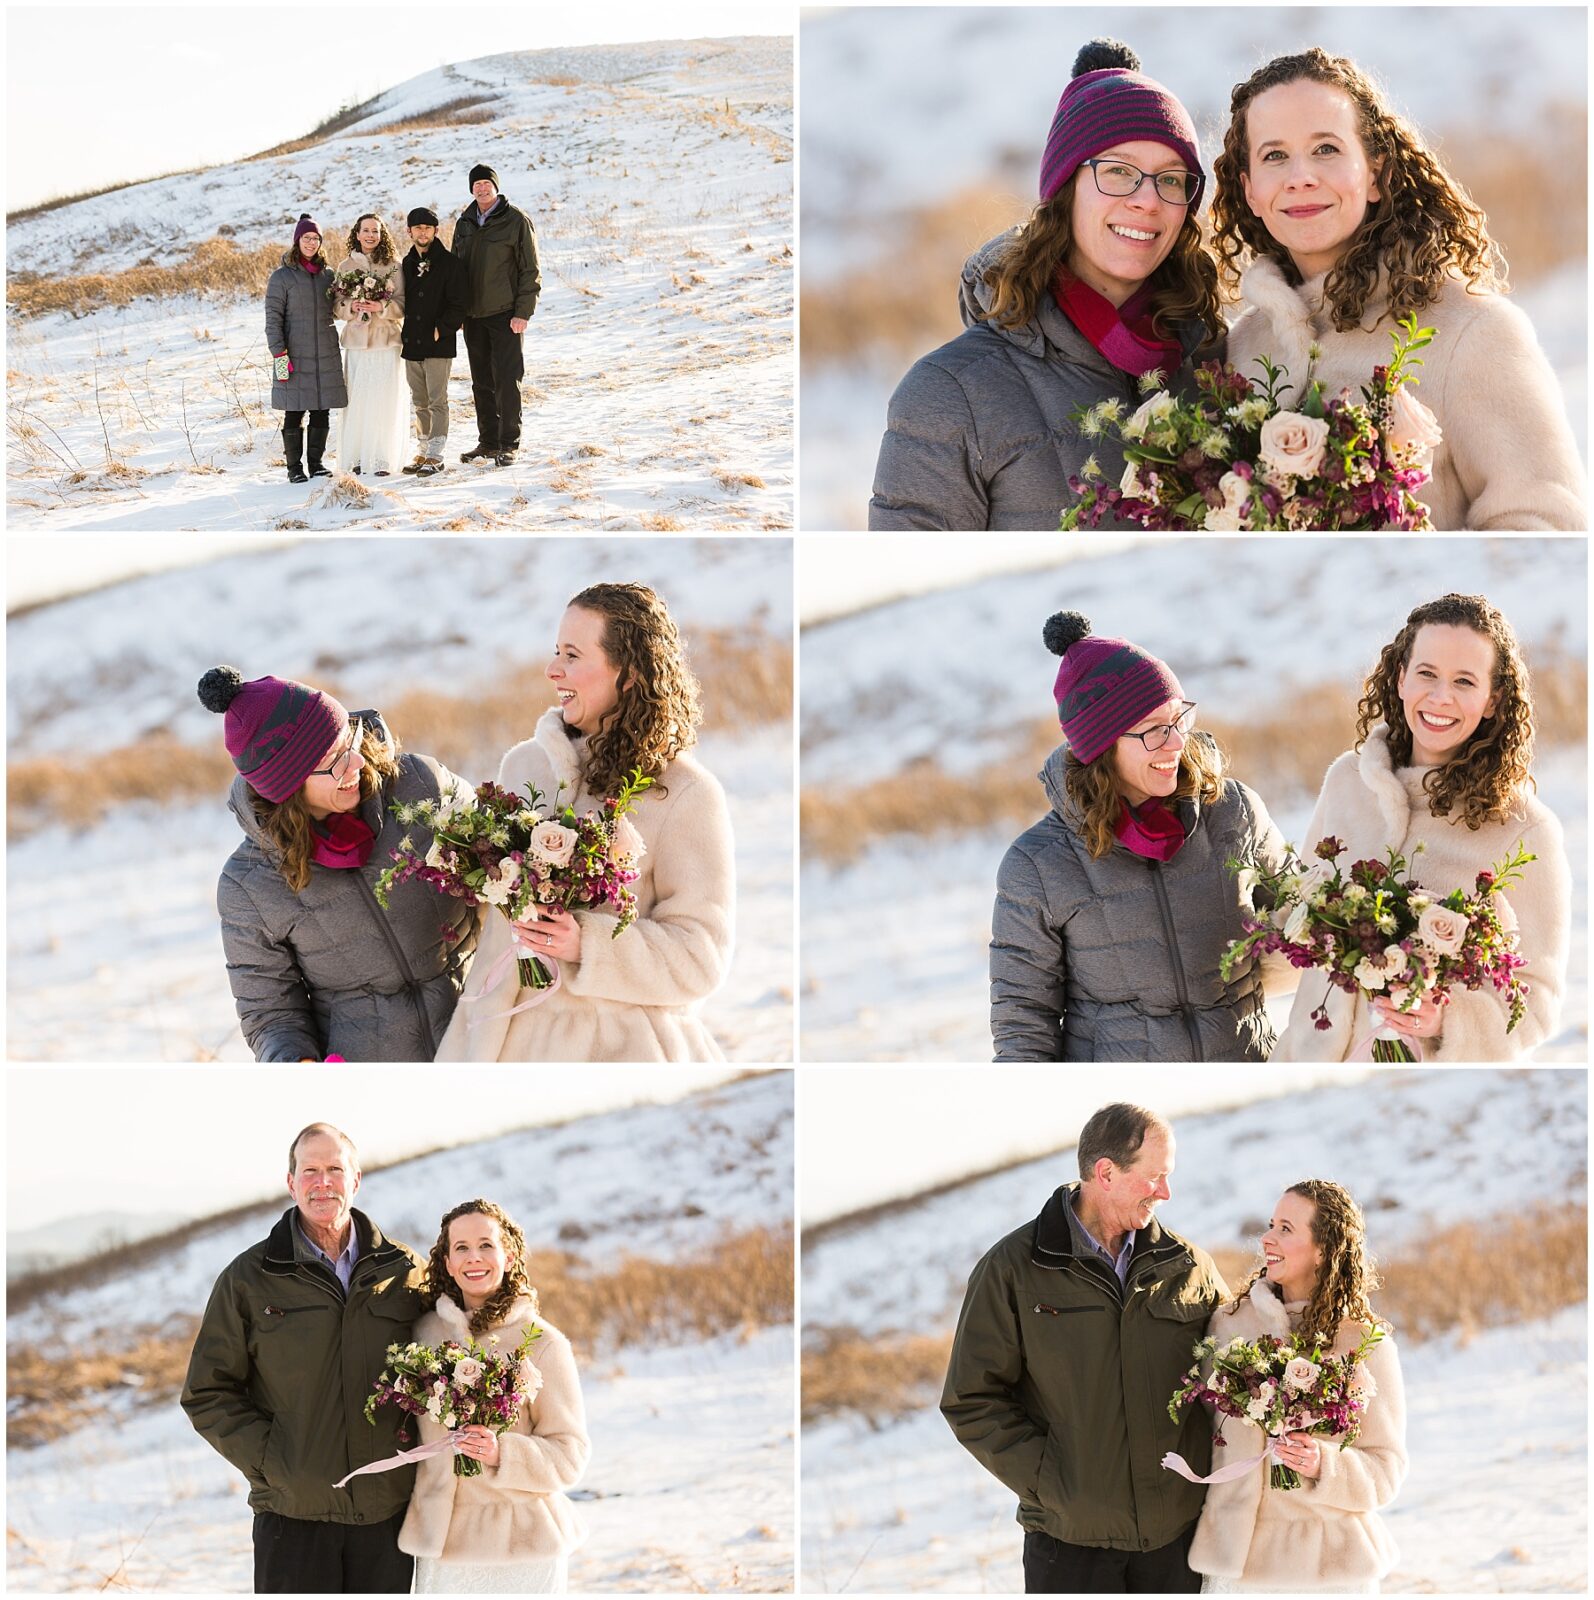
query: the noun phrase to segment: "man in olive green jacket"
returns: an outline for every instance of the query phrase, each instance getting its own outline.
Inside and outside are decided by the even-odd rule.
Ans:
[[[374,1428],[362,1413],[391,1343],[406,1341],[423,1308],[421,1263],[410,1249],[389,1239],[352,1202],[361,1181],[357,1155],[348,1137],[327,1124],[311,1124],[294,1139],[289,1155],[288,1187],[295,1201],[266,1238],[228,1264],[214,1286],[191,1356],[181,1402],[196,1430],[249,1480],[256,1593],[409,1592],[414,1563],[396,1544],[415,1478],[413,1465],[358,1477],[341,1490],[332,1486],[355,1468],[397,1453],[400,1417],[392,1407],[377,1410]]]
[[[1174,1167],[1173,1130],[1152,1111],[1117,1103],[1094,1113],[1080,1134],[1080,1181],[1056,1189],[1037,1217],[993,1246],[970,1276],[940,1407],[961,1444],[1019,1498],[1027,1592],[1199,1592],[1200,1576],[1189,1571],[1186,1555],[1206,1490],[1161,1467],[1163,1454],[1176,1450],[1200,1474],[1209,1470],[1211,1429],[1205,1413],[1193,1407],[1175,1424],[1166,1411],[1211,1312],[1229,1293],[1210,1257],[1154,1220]]]

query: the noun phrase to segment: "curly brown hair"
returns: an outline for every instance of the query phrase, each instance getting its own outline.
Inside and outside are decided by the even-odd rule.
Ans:
[[[381,237],[375,250],[365,257],[372,265],[383,266],[393,264],[398,258],[397,249],[386,222],[378,213],[367,213],[360,216],[350,230],[346,241],[348,254],[364,253],[358,238],[359,227],[366,220],[377,220],[381,232]]]
[[[1508,620],[1483,596],[1451,593],[1415,608],[1365,680],[1358,708],[1356,749],[1361,749],[1374,725],[1385,724],[1392,763],[1398,768],[1412,764],[1413,740],[1399,692],[1399,677],[1409,663],[1418,631],[1428,624],[1466,627],[1493,643],[1495,663],[1490,683],[1499,698],[1493,715],[1483,718],[1469,743],[1422,779],[1432,816],[1448,817],[1454,810],[1473,832],[1489,821],[1506,822],[1526,789],[1537,787],[1530,771],[1534,742],[1533,709],[1529,673]]]
[[[1081,814],[1083,839],[1093,859],[1104,857],[1116,843],[1116,827],[1124,804],[1114,761],[1115,746],[1111,746],[1088,764],[1070,750],[1065,755],[1064,787]],[[1176,787],[1172,799],[1190,799],[1198,796],[1203,804],[1213,803],[1223,794],[1227,760],[1214,738],[1202,733],[1187,740],[1181,752]]]
[[[993,291],[993,303],[984,318],[1003,328],[1016,328],[1032,320],[1045,297],[1051,293],[1059,266],[1067,263],[1073,250],[1072,212],[1078,170],[1050,200],[1039,203],[995,264],[985,274],[984,281]],[[1151,275],[1150,315],[1159,337],[1175,337],[1179,325],[1195,319],[1207,329],[1206,345],[1225,327],[1219,300],[1217,266],[1192,206],[1169,254]]]
[[[687,662],[681,636],[662,599],[650,588],[636,583],[600,583],[581,590],[568,603],[603,618],[601,646],[605,659],[617,672],[618,696],[616,707],[602,718],[597,728],[587,730],[583,780],[592,795],[616,794],[634,768],[640,768],[662,794],[669,792],[658,780],[670,762],[694,743],[702,717],[699,685]]]
[[[522,1231],[503,1209],[494,1202],[479,1198],[460,1203],[444,1214],[427,1263],[424,1299],[429,1310],[444,1296],[465,1310],[461,1292],[448,1270],[450,1224],[461,1217],[479,1214],[497,1223],[505,1247],[506,1267],[502,1283],[482,1306],[470,1314],[468,1327],[473,1336],[482,1335],[504,1320],[518,1296],[529,1299],[535,1314],[538,1297],[526,1274],[526,1246]]]
[[[282,802],[273,802],[251,789],[249,795],[255,818],[274,851],[275,863],[293,893],[300,894],[309,882],[313,856],[315,819],[306,805],[302,786]],[[397,776],[401,746],[395,734],[384,741],[372,726],[364,727],[360,750],[365,762],[361,775],[361,802],[368,801]]]
[[[1508,293],[1506,262],[1487,230],[1486,214],[1445,170],[1414,127],[1394,111],[1378,85],[1352,61],[1315,48],[1273,59],[1232,90],[1230,121],[1214,167],[1213,236],[1226,286],[1236,292],[1244,265],[1258,255],[1275,261],[1292,285],[1303,281],[1287,249],[1275,240],[1247,204],[1241,176],[1249,170],[1248,107],[1261,92],[1305,79],[1343,91],[1356,109],[1360,141],[1381,191],[1324,283],[1324,295],[1336,331],[1358,327],[1387,269],[1387,316],[1394,321],[1437,301],[1451,275],[1459,275],[1474,292]]]
[[[1364,1215],[1344,1187],[1330,1180],[1308,1179],[1291,1186],[1284,1192],[1300,1196],[1314,1207],[1310,1225],[1313,1242],[1324,1252],[1324,1262],[1302,1317],[1299,1331],[1306,1337],[1330,1345],[1346,1320],[1390,1330],[1392,1326],[1372,1309],[1369,1296],[1381,1286],[1374,1259],[1367,1247]],[[1235,1303],[1243,1301],[1254,1283],[1265,1277],[1265,1263],[1254,1270],[1239,1291]]]

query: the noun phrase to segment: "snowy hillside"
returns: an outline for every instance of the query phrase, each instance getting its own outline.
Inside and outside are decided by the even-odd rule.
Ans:
[[[692,652],[720,633],[777,651],[790,634],[790,545],[785,541],[657,541],[549,540],[506,546],[488,541],[324,541],[226,558],[200,567],[149,576],[31,611],[9,623],[10,759],[59,754],[83,759],[162,732],[199,751],[219,747],[221,726],[193,697],[198,676],[217,661],[234,661],[250,678],[267,671],[337,684],[351,706],[389,707],[419,690],[449,695],[489,694],[506,672],[542,669],[567,597],[594,580],[647,581],[665,596]],[[122,803],[88,828],[45,827],[8,847],[8,1047],[13,1059],[248,1059],[226,980],[214,899],[217,875],[240,835],[220,792],[194,804]],[[730,726],[711,678],[700,757],[726,788],[737,848],[737,947],[729,980],[708,1004],[704,1018],[730,1060],[789,1060],[793,1012],[792,737],[787,719]],[[528,735],[543,701],[483,732],[456,765],[471,780],[493,776],[503,750]],[[82,870],[63,882],[58,866],[66,833]]]
[[[1418,1260],[1436,1228],[1509,1219],[1544,1169],[1562,1175],[1554,1190],[1584,1203],[1587,1191],[1587,1087],[1583,1072],[1405,1071],[1216,1113],[1180,1116],[1173,1197],[1159,1212],[1169,1226],[1209,1248],[1249,1247],[1283,1186],[1309,1173],[1343,1181],[1365,1206],[1374,1251]],[[1528,1323],[1402,1344],[1411,1474],[1385,1519],[1401,1550],[1385,1592],[1569,1592],[1587,1588],[1587,1306],[1574,1306]],[[1014,1592],[1023,1587],[1014,1497],[954,1442],[931,1397],[921,1410],[877,1428],[851,1415],[831,1416],[803,1429],[803,1585],[810,1592]],[[932,1334],[951,1331],[970,1267],[994,1241],[1035,1214],[1053,1186],[1075,1175],[1072,1150],[807,1237],[803,1249],[803,1323]],[[823,1161],[823,1148],[805,1145],[804,1161]]]
[[[772,1326],[621,1350],[578,1348],[594,1456],[577,1497],[590,1539],[571,1561],[572,1590],[789,1590],[793,1563],[792,1330]],[[443,1208],[484,1188],[523,1223],[532,1249],[571,1248],[589,1273],[613,1272],[629,1255],[682,1262],[699,1257],[724,1233],[762,1227],[778,1230],[792,1215],[792,1093],[789,1073],[775,1071],[693,1096],[674,1106],[635,1108],[438,1153],[367,1177],[360,1202],[387,1230],[425,1250]],[[250,1585],[249,1521],[243,1482],[193,1431],[174,1401],[146,1409],[126,1400],[111,1404],[92,1430],[8,1455],[8,1588],[15,1592],[112,1587],[169,1592],[244,1592]],[[281,1209],[274,1201],[252,1216],[201,1235],[169,1257],[89,1291],[55,1297],[47,1309],[11,1317],[7,1332],[11,1350],[39,1338],[114,1349],[139,1327],[201,1310],[212,1279],[231,1256],[262,1236]],[[559,1306],[545,1295],[544,1311],[557,1324]]]
[[[11,274],[117,274],[161,258],[195,279],[194,294],[24,316],[9,295],[10,527],[143,529],[388,528],[788,528],[792,519],[792,84],[790,39],[744,38],[505,54],[439,68],[381,95],[356,122],[306,148],[149,182],[21,220],[6,230]],[[340,240],[363,209],[379,209],[399,235],[409,208],[428,204],[447,223],[469,204],[468,169],[485,160],[537,228],[544,290],[526,337],[525,424],[520,459],[511,469],[462,468],[454,457],[477,442],[463,349],[451,379],[451,468],[437,480],[362,480],[370,498],[357,506],[327,504],[325,485],[285,482],[258,297],[204,292],[205,269],[191,252],[290,243],[294,219],[307,211]]]
[[[1080,608],[1103,635],[1124,631],[1172,664],[1201,714],[1235,726],[1251,717],[1287,720],[1294,696],[1334,682],[1351,692],[1412,606],[1448,588],[1487,594],[1509,617],[1529,658],[1583,662],[1587,649],[1587,578],[1583,540],[1438,540],[1433,561],[1417,569],[1399,545],[1380,540],[1203,544],[1175,539],[1042,571],[999,576],[878,607],[803,631],[803,780],[807,793],[828,796],[882,778],[911,781],[920,761],[957,775],[1033,773],[1028,731],[1045,719],[1056,662],[1040,642],[1041,623],[1052,609]],[[1021,824],[963,832],[899,834],[871,840],[857,860],[841,865],[806,853],[803,865],[803,1056],[805,1060],[989,1060],[987,948],[997,866]],[[1559,1034],[1536,1053],[1536,1060],[1587,1060],[1587,754],[1582,742],[1541,750],[1534,767],[1541,799],[1562,821],[1574,882],[1572,950]],[[1287,838],[1299,844],[1316,796],[1316,779],[1282,788],[1246,769],[1234,775],[1258,788]],[[1033,820],[1044,814],[1045,794],[1035,784]],[[1289,1014],[1286,998],[1273,1004],[1276,1023]]]
[[[1148,73],[1174,90],[1193,117],[1209,168],[1227,122],[1230,90],[1269,58],[1316,44],[1353,58],[1380,81],[1400,112],[1415,122],[1488,206],[1521,168],[1508,154],[1570,137],[1582,146],[1587,97],[1587,16],[1585,10],[1542,7],[1025,7],[836,7],[805,15],[802,30],[802,221],[805,327],[815,311],[846,325],[830,359],[815,358],[805,338],[802,420],[803,525],[815,529],[862,529],[889,397],[913,358],[956,334],[956,278],[964,256],[1033,205],[1041,150],[1074,54],[1087,39],[1104,33],[1132,44]],[[1539,238],[1518,239],[1494,221],[1512,264],[1513,297],[1531,319],[1559,380],[1575,439],[1587,451],[1588,262],[1580,249],[1548,273],[1525,270],[1518,263],[1565,221],[1553,199],[1530,214]],[[893,330],[903,319],[887,288],[893,275],[917,270],[910,294],[945,311],[941,334],[910,350],[892,348]],[[1002,217],[982,232],[973,215],[976,198]],[[1584,236],[1581,210],[1572,236]]]

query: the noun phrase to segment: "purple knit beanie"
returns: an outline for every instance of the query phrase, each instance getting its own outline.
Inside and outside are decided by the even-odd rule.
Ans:
[[[1093,762],[1140,720],[1171,700],[1184,698],[1178,679],[1164,662],[1123,639],[1093,636],[1090,622],[1078,612],[1059,612],[1048,619],[1042,634],[1048,650],[1062,657],[1053,688],[1060,722],[1069,747],[1083,763]]]
[[[1058,104],[1041,162],[1039,191],[1042,202],[1053,198],[1082,162],[1115,145],[1134,140],[1151,140],[1170,147],[1201,181],[1191,207],[1198,203],[1205,180],[1194,123],[1178,99],[1158,82],[1138,72],[1139,58],[1126,46],[1112,40],[1094,40],[1082,48],[1074,64],[1073,75]]]
[[[301,214],[295,229],[293,237],[293,248],[297,248],[302,237],[308,233],[314,233],[324,239],[324,235],[316,222],[307,214]]]
[[[238,771],[255,791],[270,802],[280,803],[299,790],[349,724],[349,712],[334,698],[303,683],[269,676],[245,683],[236,668],[221,665],[208,671],[198,683],[198,698],[208,710],[225,714],[225,743]]]

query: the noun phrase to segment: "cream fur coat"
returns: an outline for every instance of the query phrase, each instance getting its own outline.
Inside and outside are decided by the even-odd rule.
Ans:
[[[1392,846],[1406,856],[1409,874],[1438,896],[1473,887],[1477,873],[1506,855],[1520,839],[1538,859],[1526,867],[1521,884],[1498,897],[1505,926],[1516,926],[1525,963],[1519,974],[1529,986],[1525,1016],[1513,1031],[1506,1033],[1508,1014],[1503,996],[1491,986],[1476,991],[1454,988],[1439,1038],[1421,1040],[1424,1061],[1498,1062],[1524,1057],[1553,1033],[1558,1023],[1568,958],[1571,882],[1559,821],[1531,793],[1521,797],[1509,823],[1488,823],[1475,832],[1462,823],[1432,815],[1421,787],[1423,768],[1392,768],[1385,726],[1378,724],[1359,751],[1345,752],[1329,769],[1300,849],[1306,856],[1323,836],[1333,835],[1347,846],[1339,866],[1364,858],[1381,859]],[[1287,1026],[1271,1059],[1275,1061],[1337,1061],[1347,1059],[1373,1032],[1377,1020],[1364,998],[1331,987],[1319,971],[1303,971]],[[1309,1013],[1325,998],[1331,1028],[1316,1029]]]
[[[1463,280],[1452,279],[1437,302],[1418,312],[1419,326],[1435,328],[1434,342],[1423,352],[1414,395],[1435,413],[1445,436],[1435,455],[1431,481],[1415,494],[1428,507],[1436,530],[1587,530],[1587,485],[1557,378],[1540,348],[1529,320],[1510,300],[1495,294],[1470,294]],[[1328,398],[1347,386],[1357,400],[1374,368],[1392,359],[1391,322],[1371,303],[1360,328],[1338,333],[1322,304],[1323,275],[1292,288],[1275,262],[1263,258],[1249,266],[1240,285],[1247,308],[1229,331],[1227,360],[1249,379],[1260,377],[1253,362],[1264,353],[1289,371],[1289,381],[1300,385],[1308,366],[1307,346],[1315,340],[1324,350],[1315,372]]]
[[[558,1556],[582,1543],[586,1531],[564,1491],[578,1483],[590,1455],[582,1396],[569,1341],[555,1328],[535,1315],[531,1301],[521,1296],[497,1329],[500,1352],[511,1352],[533,1323],[542,1330],[527,1356],[542,1375],[542,1388],[499,1439],[500,1461],[473,1478],[455,1477],[451,1452],[431,1457],[417,1465],[414,1491],[397,1543],[408,1554],[453,1563],[499,1566]],[[419,1318],[412,1338],[426,1344],[469,1340],[468,1314],[451,1300],[440,1298],[435,1309]],[[426,1415],[419,1419],[423,1444],[444,1437],[448,1431]]]
[[[379,311],[371,314],[369,321],[362,322],[349,301],[338,295],[333,301],[334,317],[344,323],[342,342],[345,349],[356,350],[399,348],[401,344],[405,289],[400,260],[381,267],[372,265],[363,253],[354,250],[335,270],[341,272],[368,271],[373,275],[388,278],[393,286],[393,298],[382,303]]]
[[[1192,1571],[1240,1580],[1249,1588],[1335,1592],[1385,1576],[1395,1564],[1399,1550],[1376,1513],[1394,1500],[1407,1470],[1404,1391],[1395,1341],[1388,1335],[1367,1354],[1365,1367],[1375,1386],[1356,1442],[1342,1450],[1328,1435],[1314,1435],[1320,1445],[1321,1474],[1290,1491],[1272,1489],[1266,1462],[1236,1481],[1209,1486],[1188,1559]],[[1210,1320],[1207,1332],[1219,1340],[1288,1334],[1295,1317],[1260,1280],[1247,1298],[1219,1308]],[[1214,1452],[1214,1464],[1260,1454],[1267,1441],[1260,1428],[1226,1416],[1220,1420],[1225,1447]],[[1331,1348],[1340,1355],[1353,1351],[1366,1331],[1360,1324],[1344,1323]]]
[[[646,844],[635,889],[638,919],[616,939],[614,914],[584,910],[573,913],[581,929],[581,959],[561,964],[561,988],[530,1010],[507,1016],[528,994],[519,990],[514,962],[503,963],[495,985],[484,997],[481,990],[511,943],[508,920],[495,910],[484,912],[481,938],[465,990],[436,1057],[438,1061],[615,1062],[718,1061],[722,1055],[698,1014],[701,1004],[725,979],[733,949],[734,877],[733,840],[724,795],[717,781],[687,753],[671,762],[661,778],[669,793],[648,790],[628,814]],[[533,738],[511,749],[503,759],[497,783],[522,795],[530,783],[549,801],[563,782],[562,802],[584,811],[602,802],[584,788],[579,743],[571,740],[556,708],[541,717]]]

